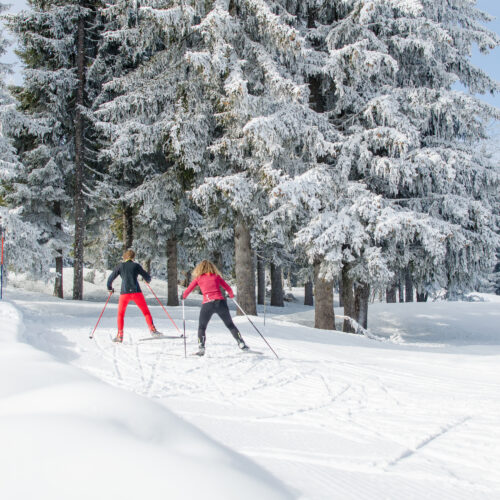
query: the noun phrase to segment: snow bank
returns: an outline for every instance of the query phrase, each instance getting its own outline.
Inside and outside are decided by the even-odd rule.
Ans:
[[[428,348],[484,346],[483,350],[487,352],[490,345],[500,345],[500,296],[476,293],[475,297],[480,298],[480,302],[449,301],[398,303],[386,303],[382,302],[370,303],[368,315],[368,326],[371,333],[381,340],[386,340],[393,344]],[[268,314],[270,318],[290,324],[299,324],[313,328],[314,324],[314,308],[295,303],[284,308],[270,307]],[[343,308],[335,307],[337,318],[337,328],[341,329]],[[300,296],[300,290],[294,290],[294,295]],[[350,343],[353,336],[347,335]]]
[[[462,347],[474,345],[479,346],[485,346],[483,350],[488,351],[488,346],[500,345],[500,297],[493,295],[485,295],[484,302],[444,301],[424,303],[385,304],[380,303],[370,306],[369,314],[373,332],[379,336],[387,338],[396,343],[434,347],[447,346]]]
[[[18,341],[23,327],[22,316],[11,303],[0,302],[0,436],[0,498],[8,500],[108,499],[218,499],[283,499],[294,497],[281,483],[251,461],[214,442],[200,431],[153,401],[110,386],[74,367],[57,361],[49,355]]]

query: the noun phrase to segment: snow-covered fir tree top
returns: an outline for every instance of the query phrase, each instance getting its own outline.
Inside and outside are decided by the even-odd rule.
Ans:
[[[8,42],[4,36],[0,28],[0,182],[9,180],[14,176],[17,159],[14,149],[6,137],[4,130],[4,123],[6,119],[6,114],[12,106],[13,101],[6,88],[5,79],[8,74],[11,73],[11,67],[3,62],[2,59],[7,50]],[[0,2],[0,14],[6,10],[6,6]]]
[[[273,224],[266,216],[269,212],[268,191],[287,172],[303,172],[305,164],[314,164],[319,157],[331,157],[340,134],[328,124],[328,117],[317,115],[309,106],[310,93],[305,76],[305,68],[315,64],[315,56],[307,41],[294,24],[293,19],[278,2],[250,1],[213,2],[196,29],[202,39],[187,55],[189,61],[201,75],[208,89],[206,96],[213,103],[218,131],[210,147],[211,156],[200,183],[193,193],[193,199],[212,219],[216,213],[219,228],[232,224],[236,216],[242,216],[253,229],[254,239],[281,247],[289,245],[291,227],[287,224]],[[269,231],[270,223],[275,231]]]

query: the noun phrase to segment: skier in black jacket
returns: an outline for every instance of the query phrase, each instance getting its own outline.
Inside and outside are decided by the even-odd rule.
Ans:
[[[107,283],[108,291],[114,292],[112,285],[115,278],[120,274],[122,281],[118,310],[118,331],[117,336],[112,340],[115,342],[123,342],[124,317],[128,303],[132,300],[136,303],[144,315],[152,336],[161,335],[155,328],[152,317],[137,279],[140,274],[148,284],[151,280],[151,276],[144,270],[140,264],[134,262],[135,252],[129,249],[123,255],[123,262],[118,265],[109,277]]]

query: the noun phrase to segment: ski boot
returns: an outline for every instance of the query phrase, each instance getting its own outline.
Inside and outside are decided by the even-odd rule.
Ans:
[[[194,354],[201,357],[204,356],[205,352],[205,348],[204,344],[199,343],[199,350]]]
[[[163,334],[156,329],[157,328],[153,326],[150,331],[152,337],[161,337]]]
[[[118,343],[122,343],[123,341],[123,331],[119,331],[116,336],[116,337],[112,339],[113,342]]]
[[[242,339],[238,341],[238,347],[243,351],[247,351],[250,349]]]
[[[237,342],[239,348],[244,351],[248,350],[249,348],[244,341],[239,331],[237,330],[232,330],[231,332],[233,336]]]

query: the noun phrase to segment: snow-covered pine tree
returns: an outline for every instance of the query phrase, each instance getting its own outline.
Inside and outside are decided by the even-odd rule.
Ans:
[[[493,285],[493,290],[496,295],[500,295],[500,248],[498,249],[497,250],[496,259],[496,263],[493,271],[493,275],[491,280]]]
[[[65,192],[65,178],[67,165],[62,148],[50,149],[49,143],[57,143],[60,139],[57,131],[53,129],[53,125],[41,111],[43,98],[27,90],[16,89],[15,93],[19,103],[10,98],[10,106],[4,109],[2,127],[9,139],[9,149],[16,158],[18,151],[23,163],[18,162],[6,180],[4,175],[5,198],[9,206],[16,209],[25,224],[19,223],[32,238],[36,234],[37,241],[32,244],[36,245],[40,241],[49,248],[55,259],[56,275],[54,285],[54,296],[63,297],[62,278],[62,252],[67,246],[67,240],[62,230],[62,205],[69,200]],[[34,269],[43,268],[48,272],[47,266],[40,266],[35,256]],[[13,29],[14,19],[10,17],[8,24]],[[33,61],[38,56],[33,52],[30,57]],[[29,232],[28,229],[31,223],[33,227]]]
[[[491,124],[490,139],[483,141],[478,145],[477,152],[478,156],[489,160],[500,176],[500,151],[498,147],[498,143],[500,139],[500,123],[496,121]],[[496,260],[493,264],[492,272],[489,278],[479,290],[488,293],[494,293],[500,296],[500,245],[496,251]],[[500,190],[498,190],[492,201],[493,211],[497,221],[497,232],[500,238]]]
[[[169,305],[178,304],[177,281],[177,253],[179,239],[189,239],[194,221],[199,222],[189,203],[186,195],[205,154],[211,127],[198,82],[191,78],[189,65],[184,58],[190,39],[198,2],[166,1],[146,1],[132,5],[128,2],[109,2],[106,9],[107,18],[114,21],[104,35],[105,43],[101,49],[101,58],[111,60],[112,77],[104,87],[96,115],[109,140],[102,155],[108,163],[115,193],[119,201],[137,207],[137,220],[144,226],[137,233],[144,240],[134,244],[151,258],[166,251],[169,280]],[[108,56],[114,53],[114,61]]]
[[[494,220],[491,216],[491,201],[498,185],[498,179],[487,158],[474,154],[476,143],[487,136],[486,127],[491,119],[499,116],[498,111],[468,95],[452,90],[453,83],[459,81],[473,92],[496,92],[500,87],[484,73],[473,66],[470,60],[471,45],[475,43],[485,52],[499,44],[499,38],[480,24],[489,18],[477,10],[473,1],[448,2],[432,2],[423,0],[396,4],[392,2],[352,2],[346,26],[355,26],[351,31],[337,27],[330,33],[330,51],[349,50],[356,56],[356,45],[365,44],[380,57],[387,55],[394,66],[393,72],[389,65],[385,80],[375,92],[370,81],[365,79],[366,87],[358,86],[356,106],[346,101],[338,109],[338,123],[348,137],[339,156],[339,161],[351,164],[351,178],[364,181],[371,193],[384,197],[378,222],[387,229],[388,225],[384,212],[392,212],[390,224],[395,224],[382,240],[377,232],[371,233],[376,244],[382,244],[388,267],[394,272],[407,268],[419,292],[431,291],[437,287],[445,287],[451,295],[477,286],[478,280],[487,268],[495,244],[493,234]],[[438,256],[436,240],[440,242],[442,255]],[[362,279],[363,271],[356,279]]]
[[[12,71],[10,66],[4,63],[2,60],[7,51],[8,41],[4,36],[2,28],[0,25],[0,183],[10,180],[15,174],[15,169],[18,163],[18,158],[15,150],[3,131],[2,123],[8,109],[13,106],[13,100],[6,88],[5,78]],[[0,2],[0,14],[6,10],[6,6]],[[0,202],[1,205],[1,197]]]
[[[65,248],[61,234],[63,227],[61,217],[72,216],[74,224],[74,243],[73,247],[74,267],[73,299],[83,299],[83,257],[86,206],[85,191],[91,192],[92,169],[93,163],[88,154],[92,151],[93,130],[85,116],[94,82],[87,77],[87,65],[95,50],[98,35],[97,2],[90,0],[84,2],[32,0],[30,4],[31,9],[6,17],[7,26],[17,37],[20,57],[24,63],[24,84],[17,94],[28,126],[18,130],[19,144],[25,168],[24,179],[20,179],[16,195],[24,210],[39,218],[49,239],[59,238],[59,257],[57,261],[58,275],[62,273],[62,252]],[[39,210],[45,210],[44,218],[40,218]]]
[[[18,175],[18,171],[23,169],[13,143],[13,139],[9,134],[22,122],[22,118],[16,110],[16,102],[7,90],[5,84],[5,77],[11,71],[9,65],[5,64],[0,60],[0,234],[3,238],[4,244],[4,283],[9,270],[29,273],[33,276],[45,278],[49,275],[53,254],[48,246],[43,243],[45,237],[37,223],[33,224],[23,219],[19,209],[9,203],[11,194]],[[0,58],[4,56],[7,46],[7,42],[0,28]],[[0,12],[4,12],[5,6],[0,3]]]
[[[19,214],[17,210],[8,207],[0,206],[0,232],[4,237],[4,288],[10,271],[29,274],[30,277],[37,279],[47,279],[50,275],[50,266],[53,265],[53,252],[49,246],[45,244],[43,238],[44,236],[38,225],[26,221]]]
[[[318,116],[309,106],[309,92],[303,68],[317,63],[304,38],[295,25],[296,20],[279,1],[245,0],[218,1],[211,2],[197,29],[200,39],[188,55],[189,60],[205,80],[206,94],[216,109],[217,135],[210,148],[211,158],[204,171],[203,181],[192,193],[205,215],[215,214],[219,218],[221,227],[234,229],[235,243],[235,266],[239,301],[247,313],[256,314],[254,277],[251,241],[266,224],[272,224],[279,233],[283,217],[266,218],[269,212],[267,191],[286,173],[304,170],[303,163],[315,164],[318,157],[331,155],[332,149],[332,136],[326,117]]]
[[[316,2],[315,14],[308,33],[324,62],[319,73],[319,95],[332,124],[345,136],[332,169],[332,178],[342,172],[349,183],[344,187],[336,180],[325,190],[326,179],[313,183],[307,190],[303,180],[311,178],[308,171],[275,188],[275,194],[286,193],[288,200],[300,194],[308,207],[310,220],[298,234],[296,242],[305,247],[311,259],[322,257],[333,275],[341,268],[346,274],[345,307],[348,316],[355,315],[355,298],[350,282],[355,286],[363,303],[357,320],[366,325],[367,287],[390,282],[395,274],[410,266],[414,282],[420,291],[445,287],[451,293],[473,287],[490,262],[496,242],[491,206],[491,197],[498,185],[498,178],[488,163],[472,153],[474,143],[485,136],[486,121],[499,114],[495,109],[466,94],[451,89],[457,79],[473,92],[498,91],[498,85],[470,63],[470,47],[475,42],[484,52],[498,45],[498,38],[480,23],[489,17],[479,12],[472,1],[442,2],[426,1],[349,0],[342,3]]]
[[[19,123],[20,116],[16,111],[16,102],[6,89],[5,78],[11,71],[10,66],[6,64],[0,59],[0,235],[3,240],[4,267],[3,274],[4,285],[9,270],[21,272],[27,272],[36,277],[45,277],[49,274],[52,257],[49,247],[38,242],[43,238],[37,225],[24,221],[20,215],[18,209],[9,207],[8,195],[12,192],[12,187],[18,171],[22,166],[9,133],[14,125]],[[8,43],[0,27],[0,58],[4,56]],[[0,13],[5,10],[5,5],[0,2]]]

